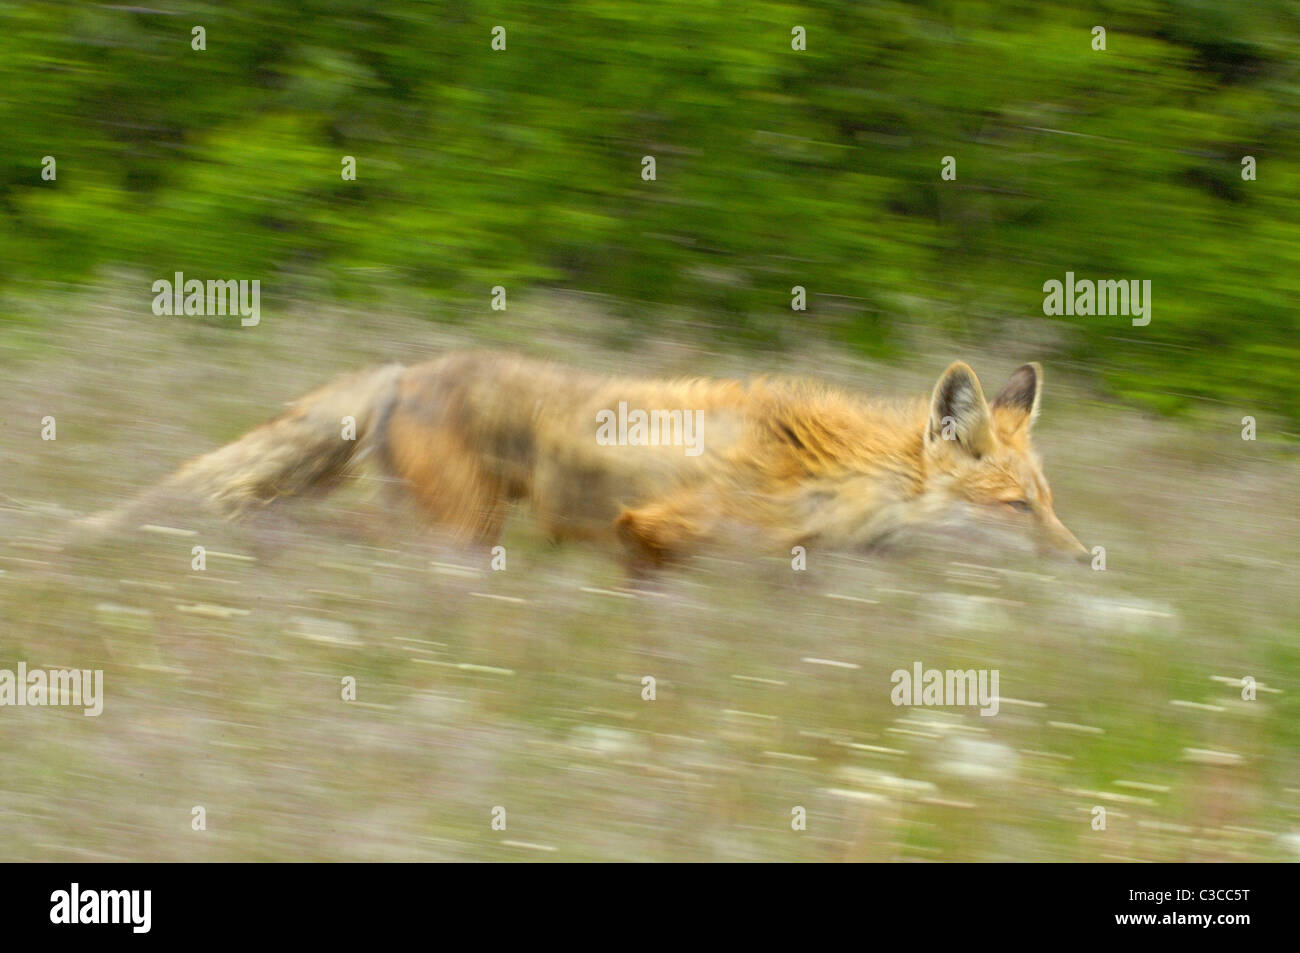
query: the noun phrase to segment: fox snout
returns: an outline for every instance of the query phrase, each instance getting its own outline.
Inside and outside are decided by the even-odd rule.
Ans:
[[[1045,520],[1039,542],[1038,551],[1041,556],[1071,560],[1086,564],[1091,561],[1091,553],[1054,514],[1048,514],[1048,518]]]

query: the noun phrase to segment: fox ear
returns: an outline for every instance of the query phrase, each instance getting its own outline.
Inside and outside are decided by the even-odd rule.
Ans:
[[[993,409],[1005,421],[1012,432],[1029,428],[1038,416],[1041,397],[1043,374],[1041,366],[1037,363],[1029,363],[1018,368],[1011,376],[1008,382],[993,402]]]
[[[934,389],[931,402],[927,439],[934,442],[954,442],[977,458],[994,449],[994,440],[990,424],[990,412],[980,384],[972,369],[964,363],[956,362],[949,367],[940,378]]]

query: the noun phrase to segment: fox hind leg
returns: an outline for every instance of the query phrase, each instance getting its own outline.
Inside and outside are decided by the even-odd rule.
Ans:
[[[402,480],[428,522],[446,531],[459,543],[487,549],[499,542],[508,512],[507,490],[496,477],[486,471],[477,459],[454,435],[410,427],[412,434],[402,433],[407,422],[395,419],[390,435],[389,464],[395,476]]]

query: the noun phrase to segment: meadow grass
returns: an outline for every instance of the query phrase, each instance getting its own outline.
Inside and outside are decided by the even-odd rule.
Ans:
[[[196,512],[159,513],[158,526],[86,549],[56,550],[73,517],[121,503],[189,458],[236,436],[335,373],[377,360],[413,363],[453,346],[512,346],[593,370],[733,376],[775,370],[813,375],[867,393],[924,393],[951,359],[970,361],[992,391],[1018,363],[1039,357],[1032,327],[978,347],[916,335],[905,359],[885,367],[792,336],[787,349],[740,355],[693,342],[690,315],[667,315],[654,342],[626,337],[598,299],[556,296],[435,325],[408,309],[268,308],[258,328],[149,314],[148,299],[89,286],[12,302],[0,347],[0,666],[103,668],[107,701],[97,719],[70,708],[0,707],[0,860],[1124,860],[1285,860],[1300,857],[1300,734],[1297,561],[1300,473],[1290,444],[1240,438],[1242,408],[1209,407],[1181,422],[1149,418],[1099,396],[1085,367],[1049,366],[1038,440],[1062,518],[1088,546],[1106,546],[1106,572],[1046,563],[1013,552],[926,550],[872,556],[812,551],[802,573],[783,554],[715,553],[664,575],[649,592],[633,592],[611,550],[547,544],[521,511],[507,526],[507,571],[444,545],[366,477],[336,494],[233,525]],[[998,669],[1003,700],[995,718],[965,709],[894,707],[890,674],[918,662],[937,669]],[[44,416],[57,418],[57,440],[40,439]],[[357,679],[357,701],[340,700],[345,676]],[[193,545],[206,547],[206,570],[191,569]],[[1256,700],[1242,699],[1241,676],[1259,683]],[[194,807],[206,809],[206,831],[191,830]],[[656,700],[641,699],[645,675],[656,678]],[[806,809],[807,830],[791,830],[794,808]],[[490,826],[496,806],[506,808],[506,831]],[[1106,830],[1093,829],[1095,808],[1106,808]]]

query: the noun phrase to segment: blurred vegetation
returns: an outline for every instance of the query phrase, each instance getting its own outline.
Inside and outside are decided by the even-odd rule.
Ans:
[[[394,286],[487,308],[488,289],[560,286],[609,295],[653,334],[656,312],[681,305],[712,316],[705,332],[758,346],[802,324],[864,350],[887,354],[904,322],[940,323],[966,338],[1005,331],[1011,318],[1058,325],[1059,359],[1086,358],[1119,395],[1171,412],[1197,397],[1226,402],[1228,414],[1276,414],[1293,427],[1300,422],[1297,218],[1300,6],[1286,2],[834,2],[404,2],[230,0],[220,3],[0,3],[0,216],[0,284],[73,280],[111,264],[159,276],[262,278],[266,294],[289,294],[304,275],[328,295],[362,301]],[[1152,324],[1135,329],[1125,317],[1044,318],[1042,284],[1071,270],[1080,277],[1151,279]],[[809,313],[791,314],[791,286],[808,288]],[[357,157],[357,181],[340,179],[342,156]],[[642,156],[656,156],[657,182],[641,180]],[[940,181],[944,155],[957,158],[957,181]],[[1241,158],[1257,158],[1258,181],[1242,181]],[[807,51],[791,50],[792,26],[807,28]],[[1092,50],[1092,26],[1107,27],[1107,50]],[[57,180],[41,180],[44,155],[57,158]],[[495,25],[506,27],[507,50],[490,49]],[[190,48],[194,25],[206,28],[206,51]]]

